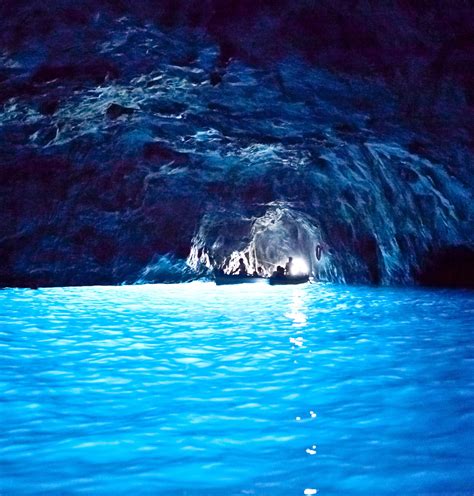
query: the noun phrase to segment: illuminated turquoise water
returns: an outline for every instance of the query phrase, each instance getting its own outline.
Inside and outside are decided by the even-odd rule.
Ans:
[[[75,494],[300,495],[313,493],[332,495],[450,494],[472,495],[474,490],[474,338],[474,293],[316,285],[273,287],[262,285],[218,287],[206,282],[181,285],[78,288],[0,291],[0,494]]]

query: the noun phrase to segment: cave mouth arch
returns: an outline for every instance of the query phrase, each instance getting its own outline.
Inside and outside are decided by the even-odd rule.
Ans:
[[[310,274],[316,275],[316,268],[321,266],[325,261],[324,256],[317,261],[317,247],[322,247],[321,234],[314,220],[308,215],[285,205],[269,207],[261,217],[255,217],[235,216],[235,213],[221,212],[205,216],[193,241],[188,261],[189,265],[195,269],[200,269],[204,264],[208,269],[219,268],[228,273],[237,269],[240,258],[244,258],[248,270],[252,272],[261,266],[266,274],[271,274],[275,269],[276,265],[284,265],[289,256],[302,261],[308,267]]]
[[[316,259],[315,249],[320,243],[321,235],[311,219],[299,212],[295,212],[287,208],[276,208],[269,210],[266,214],[255,221],[252,227],[252,240],[248,246],[249,255],[253,264],[263,267],[268,274],[278,265],[284,265],[289,256],[303,261],[312,274]]]

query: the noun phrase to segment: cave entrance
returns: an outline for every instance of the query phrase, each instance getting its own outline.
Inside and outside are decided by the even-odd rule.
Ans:
[[[264,216],[257,219],[253,224],[251,234],[251,241],[245,254],[252,270],[261,266],[266,274],[271,274],[279,264],[284,267],[289,257],[293,257],[293,273],[313,273],[316,262],[316,248],[320,243],[320,233],[310,218],[299,212],[295,212],[287,208],[276,208],[267,212]]]
[[[199,231],[195,237],[187,263],[195,268],[204,266],[210,269],[218,268],[227,273],[235,272],[239,266],[239,259],[243,258],[249,272],[252,273],[261,267],[266,275],[271,275],[278,265],[285,266],[289,256],[293,257],[294,272],[308,273],[314,276],[324,260],[317,257],[317,247],[321,247],[321,234],[311,217],[286,205],[270,207],[263,216],[254,219],[243,216],[235,216],[235,212],[221,212],[203,218]]]

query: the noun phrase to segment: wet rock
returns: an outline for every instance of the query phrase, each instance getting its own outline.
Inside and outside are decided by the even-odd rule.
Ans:
[[[209,102],[206,107],[210,110],[228,114],[232,113],[232,108],[224,104],[222,104],[218,102]]]
[[[55,114],[59,107],[59,101],[55,99],[47,99],[39,103],[38,109],[40,113],[47,116]]]
[[[277,136],[268,135],[261,133],[260,134],[248,133],[246,137],[256,143],[267,144],[267,145],[280,143],[283,139]]]
[[[9,72],[0,68],[0,83],[2,83],[7,80],[8,80],[10,76]]]
[[[163,99],[151,99],[146,105],[147,110],[151,110],[152,112],[167,116],[170,115],[178,115],[183,113],[188,109],[188,105],[181,102]]]
[[[281,142],[287,145],[295,145],[302,144],[305,140],[305,138],[304,137],[296,136],[285,136],[281,138]]]
[[[334,125],[334,129],[335,131],[341,134],[354,134],[358,132],[358,131],[357,127],[350,123],[345,122]]]
[[[378,244],[376,238],[372,235],[367,235],[365,236],[360,236],[356,241],[355,246],[361,257],[366,262],[370,283],[377,285],[381,283],[381,276],[379,264]]]
[[[215,71],[210,74],[209,82],[210,81],[211,86],[216,86],[221,83],[223,79],[222,74],[216,71]]]
[[[73,169],[73,165],[68,161],[62,157],[58,156],[45,157],[31,154],[23,157],[18,156],[14,161],[7,163],[3,163],[0,169],[0,185],[5,188],[24,185],[34,187],[43,185],[46,188],[61,184],[65,182]]]
[[[267,204],[274,200],[275,195],[271,183],[263,178],[262,178],[244,186],[239,192],[239,195],[243,203],[248,205],[257,204]]]
[[[57,80],[60,83],[67,81],[82,81],[80,82],[90,81],[96,84],[101,84],[107,79],[115,79],[119,77],[120,72],[117,66],[109,61],[105,60],[96,60],[75,65],[70,64],[60,65],[50,65],[46,64],[41,66],[32,76],[31,81],[36,84],[50,83]]]
[[[130,107],[126,107],[121,105],[117,103],[111,103],[107,108],[106,112],[106,116],[110,119],[116,119],[124,115],[131,115],[137,110],[135,109]]]
[[[200,276],[183,261],[171,255],[167,254],[167,255],[154,256],[147,264],[140,274],[138,281],[141,283],[152,283],[157,282],[172,283],[176,283],[194,280]]]
[[[319,157],[315,157],[314,162],[315,166],[322,170],[329,170],[331,167],[331,163],[327,158],[320,156]]]
[[[31,139],[35,143],[42,146],[46,145],[55,139],[58,133],[58,129],[54,126],[46,126],[42,127],[32,135]]]
[[[30,130],[33,134],[37,130],[37,126],[34,127],[30,126],[6,125],[4,126],[0,126],[0,143],[7,145],[25,145],[28,140],[28,133]]]
[[[426,143],[424,143],[418,140],[414,140],[410,141],[407,147],[408,151],[413,154],[419,155],[423,155],[427,153],[428,149]]]
[[[207,192],[213,197],[215,197],[220,200],[229,200],[235,197],[236,192],[234,187],[228,183],[224,181],[212,181],[207,184],[206,187]]]
[[[12,81],[8,80],[3,83],[0,83],[0,102],[4,102],[11,98],[28,98],[37,95],[41,91],[34,85],[27,81],[19,80],[21,81]]]
[[[146,160],[156,160],[164,162],[172,161],[177,164],[183,164],[189,161],[188,155],[171,149],[163,143],[159,142],[149,142],[144,145],[143,150],[143,155]]]
[[[419,177],[419,175],[413,170],[409,168],[403,167],[401,167],[399,173],[401,178],[405,180],[410,183],[414,183],[418,181]]]

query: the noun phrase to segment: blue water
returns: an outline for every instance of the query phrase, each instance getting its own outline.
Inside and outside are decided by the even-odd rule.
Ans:
[[[302,495],[307,494],[339,495],[474,494],[474,336],[474,293],[464,292],[312,285],[296,287],[272,287],[264,285],[217,287],[208,282],[183,285],[161,285],[0,291],[0,494]]]

